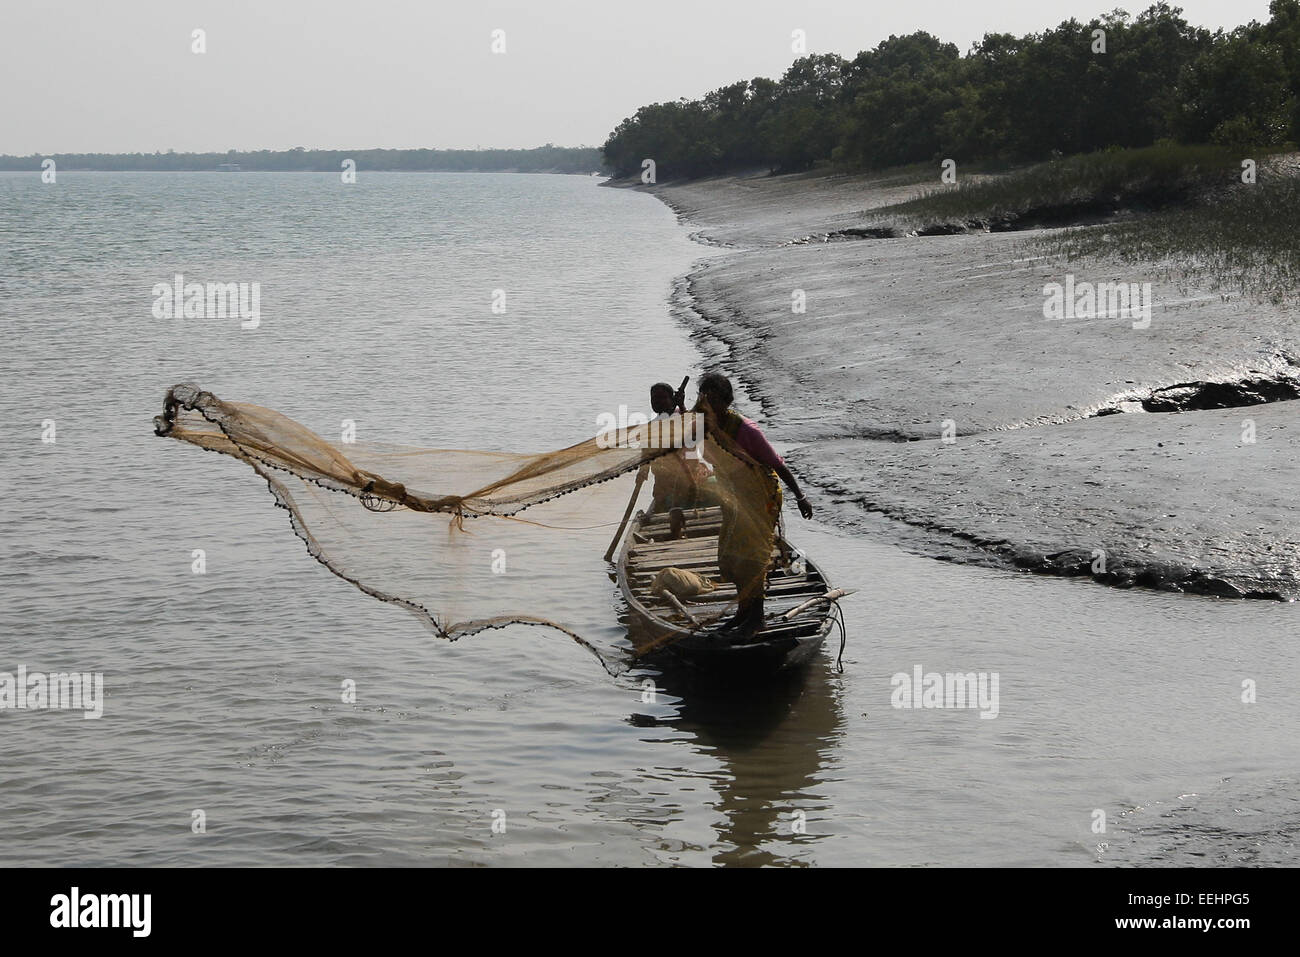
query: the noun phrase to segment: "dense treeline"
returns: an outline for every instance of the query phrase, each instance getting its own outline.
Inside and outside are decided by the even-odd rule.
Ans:
[[[966,54],[924,32],[892,37],[849,61],[835,54],[812,54],[795,61],[779,81],[761,78],[730,84],[702,98],[644,106],[614,129],[602,151],[615,176],[639,175],[644,158],[655,160],[657,178],[691,177],[759,166],[786,173],[828,161],[846,167],[878,168],[940,159],[1025,161],[1115,147],[1143,147],[1161,141],[1266,146],[1300,139],[1300,0],[1272,0],[1270,21],[1214,33],[1188,25],[1180,10],[1160,2],[1134,18],[1120,9],[1084,24],[1072,19],[1051,30],[1018,38],[1009,34],[987,34]],[[1104,53],[1097,50],[1096,30],[1104,31]]]
[[[43,158],[53,158],[60,169],[167,171],[214,170],[225,164],[233,164],[246,171],[322,171],[339,172],[344,159],[353,159],[360,170],[437,171],[497,171],[587,173],[601,170],[603,165],[599,149],[594,147],[559,147],[549,144],[533,149],[444,150],[424,149],[314,150],[300,147],[285,151],[264,150],[252,152],[201,153],[61,154],[41,154],[29,157],[0,156],[0,170],[40,170]]]

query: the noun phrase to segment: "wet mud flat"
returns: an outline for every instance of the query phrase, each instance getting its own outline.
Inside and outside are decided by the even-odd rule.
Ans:
[[[921,185],[863,176],[748,176],[649,187],[707,242],[734,247],[698,265],[682,284],[689,324],[728,370],[744,378],[763,408],[770,435],[792,445],[790,462],[815,485],[839,523],[884,515],[896,521],[908,546],[952,560],[1006,563],[1046,573],[1093,576],[1097,581],[1230,596],[1293,599],[1300,594],[1300,530],[1293,529],[1295,478],[1300,470],[1300,341],[1295,309],[1195,285],[1168,262],[1131,263],[1109,258],[1066,259],[1043,251],[1050,229],[877,237],[873,211],[917,195]],[[1052,309],[1048,290],[1098,290],[1095,311]],[[1103,290],[1121,287],[1133,297],[1107,303]]]

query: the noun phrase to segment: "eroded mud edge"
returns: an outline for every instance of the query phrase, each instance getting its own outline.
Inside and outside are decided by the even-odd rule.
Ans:
[[[803,482],[820,491],[830,524],[847,530],[867,533],[919,555],[948,562],[1016,570],[1060,577],[1085,577],[1099,584],[1228,598],[1250,598],[1290,601],[1300,598],[1300,583],[1283,581],[1243,570],[1219,572],[1175,561],[1112,551],[1107,554],[1104,571],[1095,570],[1095,550],[1066,542],[1043,544],[991,537],[929,521],[923,515],[896,504],[881,503],[849,492],[821,469],[813,451],[797,449],[788,456]],[[1288,355],[1278,355],[1286,367],[1275,375],[1249,375],[1236,382],[1193,382],[1129,392],[1080,418],[1117,414],[1175,413],[1248,406],[1300,398],[1300,360]],[[705,355],[736,381],[736,385],[765,411],[770,412],[769,372],[755,356],[738,351],[726,327],[744,327],[744,319],[723,301],[703,301],[694,288],[701,271],[718,262],[717,258],[699,261],[688,273],[675,279],[669,306]],[[899,431],[855,437],[867,455],[872,443],[914,441],[916,436]],[[1052,424],[1034,424],[1025,427],[1050,428]]]

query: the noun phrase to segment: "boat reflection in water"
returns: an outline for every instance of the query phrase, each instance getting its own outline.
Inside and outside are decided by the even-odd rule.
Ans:
[[[639,725],[668,727],[688,735],[687,744],[719,762],[713,806],[723,819],[710,849],[714,864],[748,866],[812,864],[813,846],[828,837],[824,823],[830,811],[829,799],[819,789],[844,726],[838,679],[827,656],[821,653],[804,666],[756,680],[751,676],[699,671],[665,657],[639,673],[666,699],[677,699],[669,716],[632,715],[628,720]],[[648,638],[634,616],[624,614],[634,646]]]

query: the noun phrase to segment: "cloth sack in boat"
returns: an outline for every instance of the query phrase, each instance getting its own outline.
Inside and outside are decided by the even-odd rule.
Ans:
[[[667,567],[657,573],[651,583],[651,593],[656,594],[670,592],[679,599],[691,598],[714,590],[715,586],[711,581],[696,573],[676,567]]]

